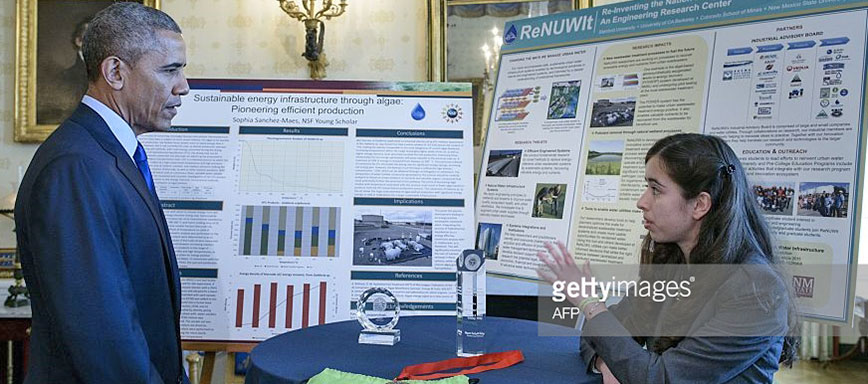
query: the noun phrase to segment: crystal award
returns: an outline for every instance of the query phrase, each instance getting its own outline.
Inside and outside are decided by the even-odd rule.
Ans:
[[[400,310],[400,306],[398,301],[390,291],[384,288],[370,288],[363,292],[360,297],[357,306],[357,318],[363,327],[358,339],[359,344],[394,345],[400,341],[400,330],[394,328],[398,322]]]
[[[456,304],[457,316],[457,355],[462,357],[477,356],[485,353],[485,300],[486,296],[485,278],[485,253],[481,250],[464,250],[457,260],[457,300]]]

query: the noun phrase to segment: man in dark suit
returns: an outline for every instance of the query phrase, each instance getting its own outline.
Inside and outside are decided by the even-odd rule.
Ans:
[[[85,35],[83,49],[89,85],[80,106],[38,149],[24,177],[15,207],[18,243],[25,278],[31,293],[33,317],[30,358],[26,383],[189,383],[182,366],[180,339],[180,281],[173,247],[147,162],[146,153],[135,137],[140,134],[168,129],[182,98],[190,90],[182,70],[186,64],[185,46],[179,26],[166,14],[130,1],[114,4],[95,15]]]

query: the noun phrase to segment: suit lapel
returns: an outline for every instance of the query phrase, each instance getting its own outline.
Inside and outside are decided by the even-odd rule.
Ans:
[[[169,231],[160,206],[156,196],[150,192],[142,175],[127,152],[122,147],[105,122],[96,112],[84,104],[80,104],[78,108],[69,118],[83,127],[89,132],[105,151],[112,155],[115,159],[116,166],[141,197],[158,227],[162,242],[162,246],[167,262],[167,272],[171,273],[169,280],[173,304],[176,314],[180,313],[179,286],[177,264],[169,235]]]
[[[167,242],[165,243],[168,247],[168,253],[169,267],[171,274],[172,284],[176,287],[180,287],[180,278],[177,261],[169,231],[165,230]],[[180,304],[181,300],[180,289],[174,289],[173,292],[175,307],[175,312],[176,318],[180,319]],[[162,209],[160,210],[161,221],[165,228],[169,228]],[[159,201],[158,197],[156,201]]]

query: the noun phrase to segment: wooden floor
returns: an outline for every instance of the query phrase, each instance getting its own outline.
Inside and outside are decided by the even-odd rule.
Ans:
[[[775,375],[775,382],[779,384],[812,383],[810,384],[843,383],[856,383],[863,384],[868,383],[868,362],[864,361],[849,361],[836,363],[826,366],[824,364],[813,361],[798,361],[792,369],[783,368]]]

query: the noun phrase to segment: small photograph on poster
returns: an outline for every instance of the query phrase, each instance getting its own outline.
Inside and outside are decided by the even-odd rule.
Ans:
[[[558,82],[552,84],[548,109],[547,119],[562,119],[575,118],[581,85],[581,80]]]
[[[598,140],[589,142],[588,158],[585,175],[604,175],[611,176],[620,175],[624,149],[624,140]]]
[[[629,89],[638,88],[640,84],[640,77],[638,73],[631,73],[623,75],[623,80],[622,85],[625,89]]]
[[[640,84],[641,73],[633,72],[634,73],[616,74],[605,74],[598,76],[592,84],[597,92],[623,91],[628,90],[634,90],[639,88]]]
[[[354,234],[353,265],[379,265],[432,266],[432,234],[433,214],[432,210],[400,209],[393,209],[374,207],[361,207],[356,209],[354,219]]]
[[[753,189],[755,193],[755,198],[763,214],[769,215],[792,216],[795,205],[793,201],[795,194],[795,183],[789,182],[773,182],[769,183],[754,184]]]
[[[499,246],[502,230],[502,224],[480,222],[478,226],[476,241],[476,248],[485,251],[485,258],[492,260],[498,260]]]
[[[592,110],[591,127],[615,127],[632,126],[634,118],[636,99],[635,97],[626,97],[613,99],[605,98],[594,101]]]
[[[826,182],[804,182],[799,184],[798,207],[797,216],[804,216],[844,218],[848,217],[849,193],[850,183]]]
[[[486,176],[497,177],[517,177],[519,173],[522,151],[520,150],[490,150],[486,171]]]
[[[567,184],[544,184],[540,183],[536,185],[532,212],[530,216],[539,218],[562,219],[564,211],[564,203],[566,198]]]

